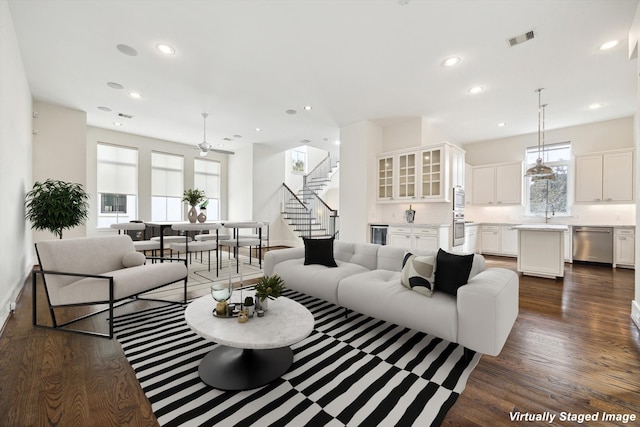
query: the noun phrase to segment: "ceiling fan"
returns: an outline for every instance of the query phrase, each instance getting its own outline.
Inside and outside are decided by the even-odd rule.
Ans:
[[[196,145],[200,151],[200,156],[206,156],[210,151],[218,153],[232,155],[236,153],[227,150],[217,149],[213,148],[206,140],[206,120],[208,116],[208,113],[201,113],[204,121],[204,135],[203,142]]]

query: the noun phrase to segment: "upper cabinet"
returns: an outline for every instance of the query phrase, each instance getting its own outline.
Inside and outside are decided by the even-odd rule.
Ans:
[[[401,201],[408,200],[416,202],[427,201],[448,202],[451,198],[451,188],[455,185],[463,186],[465,173],[464,150],[450,144],[447,143],[428,147],[419,147],[409,150],[381,154],[378,158],[378,190],[377,197],[379,201]]]
[[[510,163],[473,167],[471,180],[472,186],[472,203],[475,205],[516,205],[522,203],[522,179],[523,175],[522,162]]]
[[[378,159],[378,185],[377,196],[379,200],[389,200],[393,198],[393,171],[394,159],[391,155],[386,157],[382,157]]]
[[[634,150],[629,150],[575,156],[575,203],[629,203],[634,201]]]

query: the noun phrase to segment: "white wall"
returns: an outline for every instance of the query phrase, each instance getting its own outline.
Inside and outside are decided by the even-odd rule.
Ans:
[[[228,214],[228,218],[221,218],[228,220],[237,221],[252,220],[253,212],[253,196],[254,192],[253,185],[254,181],[253,176],[254,161],[253,148],[250,144],[236,150],[234,155],[230,156],[229,161],[228,180],[228,199],[229,205]]]
[[[44,181],[48,178],[82,184],[87,192],[87,158],[86,135],[86,112],[36,101],[32,106],[38,116],[33,119],[33,128],[37,130],[37,134],[33,136],[33,181]],[[82,225],[63,231],[63,238],[80,237],[86,236],[86,225]],[[58,238],[49,231],[33,231],[34,242]]]
[[[253,144],[253,192],[252,196],[253,204],[252,219],[259,221],[269,221],[269,244],[273,246],[281,245],[288,246],[296,246],[300,245],[300,240],[288,227],[281,214],[282,187],[285,177],[286,165],[290,165],[290,159],[281,150],[262,144]]]
[[[105,143],[138,149],[138,219],[147,220],[151,218],[151,155],[152,151],[181,155],[184,159],[184,176],[183,189],[193,188],[194,178],[194,158],[200,158],[198,150],[193,149],[194,146],[183,144],[99,128],[86,127],[87,165],[87,189],[93,196],[91,202],[90,216],[87,226],[87,235],[100,234],[106,232],[113,234],[113,230],[96,230],[98,208],[96,167],[97,163],[97,143]],[[209,152],[206,159],[220,162],[220,178],[221,196],[220,217],[226,220],[227,212],[226,196],[227,192],[227,170],[228,164],[227,155]],[[185,220],[189,208],[185,202],[183,207]]]
[[[629,33],[629,57],[636,62],[638,75],[640,76],[640,58],[637,53],[640,48],[640,5],[638,5],[632,26]],[[636,206],[640,198],[640,168],[637,155],[640,151],[640,83],[637,86],[637,101],[638,107],[634,119],[633,139],[636,150]],[[634,299],[631,304],[631,315],[639,329],[640,327],[640,274],[635,274],[635,294]],[[636,241],[635,264],[637,269],[640,269],[640,245],[637,244],[640,240],[640,234],[636,229]],[[636,224],[640,224],[640,210],[636,208]]]
[[[32,187],[32,166],[31,162],[32,144],[32,100],[30,90],[16,38],[10,11],[6,1],[0,1],[0,171],[0,229],[0,286],[0,330],[9,316],[9,303],[15,302],[34,263],[32,252],[32,234],[24,219],[24,196]]]
[[[550,143],[571,141],[573,156],[602,151],[630,148],[634,147],[633,117],[624,118],[553,130],[545,132],[545,142]],[[526,147],[537,146],[537,133],[469,144],[464,145],[467,163],[474,166],[486,164],[519,161],[523,161]],[[605,224],[616,225],[630,225],[636,223],[636,204],[601,205],[586,205],[576,204],[571,207],[571,217],[553,217],[550,222],[561,224],[601,225]],[[525,206],[469,206],[465,211],[466,218],[478,222],[504,222],[508,223],[521,222],[539,222],[540,218],[525,217]]]
[[[368,241],[368,224],[370,219],[374,219],[376,215],[376,154],[381,151],[383,139],[383,128],[371,121],[362,121],[340,128],[340,194],[339,198],[340,214],[339,239],[346,241],[363,243]]]

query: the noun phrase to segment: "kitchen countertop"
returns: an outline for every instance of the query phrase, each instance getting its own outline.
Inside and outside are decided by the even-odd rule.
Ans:
[[[519,224],[521,225],[516,225],[511,228],[514,229],[519,230],[536,231],[541,231],[562,232],[566,231],[570,228],[566,225],[546,224]]]

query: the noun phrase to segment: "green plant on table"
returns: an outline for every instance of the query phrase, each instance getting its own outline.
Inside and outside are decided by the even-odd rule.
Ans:
[[[52,232],[62,239],[63,230],[84,224],[88,217],[89,206],[88,202],[89,196],[81,184],[48,179],[44,183],[36,182],[31,190],[25,196],[25,218],[31,222],[33,228],[37,230],[47,230]]]
[[[182,201],[190,204],[188,205],[195,206],[201,202],[206,199],[205,192],[201,190],[197,189],[188,189],[183,192],[183,196]]]
[[[209,199],[205,199],[205,200],[201,202],[199,207],[201,208],[199,209],[206,209],[208,204],[209,204]]]
[[[284,281],[281,277],[275,274],[271,276],[264,276],[259,278],[255,286],[256,292],[256,296],[261,302],[268,298],[273,299],[278,298],[281,294],[284,288]]]

